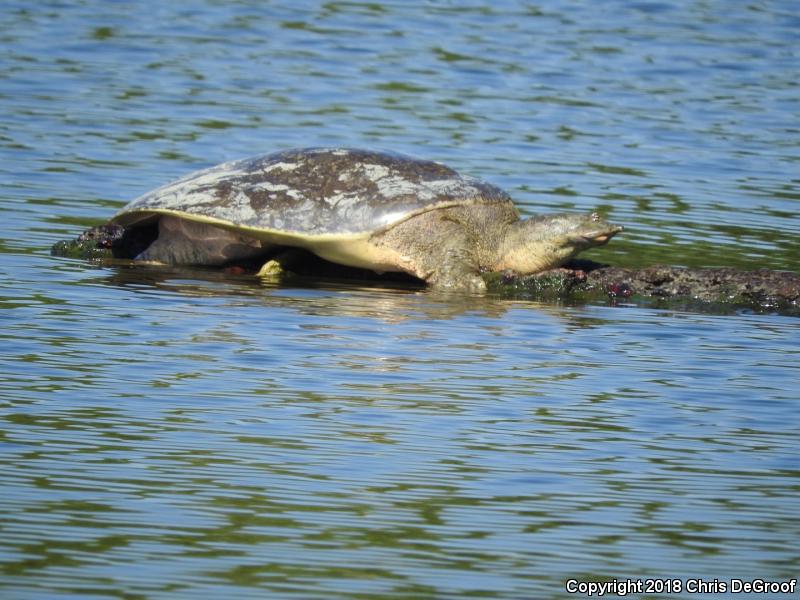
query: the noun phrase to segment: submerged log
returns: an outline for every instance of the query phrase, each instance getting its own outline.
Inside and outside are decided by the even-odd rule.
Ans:
[[[585,302],[608,301],[722,312],[747,308],[762,312],[773,312],[800,316],[800,273],[767,270],[745,271],[732,268],[692,268],[657,265],[638,269],[609,266],[580,258],[569,263],[566,267],[534,275],[520,276],[513,273],[484,273],[484,278],[491,293],[509,297],[552,301]],[[134,256],[152,242],[157,233],[146,228],[127,230],[115,225],[103,225],[86,230],[79,238],[56,243],[51,250],[53,255],[101,261]],[[399,273],[376,274],[371,271],[332,264],[308,252],[298,250],[287,276],[298,275],[302,277],[393,281],[421,285],[420,281]],[[262,258],[249,265],[235,265],[234,273],[256,273],[266,258]]]
[[[615,267],[578,259],[565,268],[530,276],[517,276],[513,274],[488,275],[489,288],[501,293],[547,299],[559,298],[581,300],[595,300],[601,298],[627,302],[699,307],[726,306],[800,315],[800,275],[792,272],[767,270],[745,271],[732,268],[693,268],[658,265],[638,269]]]

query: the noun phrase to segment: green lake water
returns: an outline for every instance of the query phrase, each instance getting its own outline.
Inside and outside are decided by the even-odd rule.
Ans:
[[[800,12],[796,1],[543,2],[15,2],[0,5],[0,599],[393,598],[567,598],[566,581],[678,579],[682,591],[644,598],[791,597],[781,594],[687,593],[689,581],[791,580],[800,574],[800,319],[772,314],[691,312],[607,303],[573,306],[487,296],[444,296],[421,289],[372,283],[298,280],[273,285],[211,271],[107,266],[49,256],[49,245],[102,221],[131,199],[182,174],[227,160],[298,146],[335,145],[382,148],[440,161],[509,190],[523,213],[598,210],[627,231],[587,257],[624,266],[655,264],[800,270]]]

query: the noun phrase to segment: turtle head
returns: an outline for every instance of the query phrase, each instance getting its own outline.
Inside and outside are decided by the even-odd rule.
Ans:
[[[558,267],[585,249],[605,244],[615,235],[623,230],[622,226],[610,224],[595,212],[588,214],[573,214],[567,213],[539,216],[517,222],[509,228],[501,246],[499,259],[498,270],[510,269],[520,274],[530,274]]]

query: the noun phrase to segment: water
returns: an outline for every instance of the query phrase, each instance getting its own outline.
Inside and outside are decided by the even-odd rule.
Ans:
[[[627,232],[590,256],[622,265],[675,264],[799,270],[800,244],[798,145],[800,20],[795,2],[537,2],[404,3],[374,2],[191,3],[3,2],[0,8],[0,252],[0,595],[4,598],[563,598],[567,579],[681,578],[790,580],[798,573],[800,320],[776,315],[715,315],[607,305],[561,306],[486,297],[449,298],[410,288],[308,281],[271,286],[207,271],[108,267],[49,257],[49,245],[109,216],[129,199],[194,168],[285,147],[334,144],[385,148],[442,161],[508,189],[525,212],[600,209]],[[726,597],[679,592],[669,598]]]

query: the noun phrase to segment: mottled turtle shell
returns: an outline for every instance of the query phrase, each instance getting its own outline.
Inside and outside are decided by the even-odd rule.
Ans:
[[[220,225],[230,229],[247,229],[303,237],[326,236],[344,236],[375,232],[431,209],[478,203],[506,203],[513,207],[510,197],[500,189],[475,178],[464,176],[439,163],[419,160],[397,154],[351,149],[311,148],[285,151],[226,163],[193,173],[137,198],[115,215],[113,222],[128,226],[147,219],[156,214],[176,214],[184,218]]]

